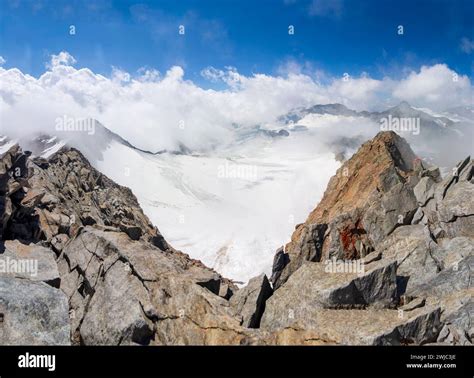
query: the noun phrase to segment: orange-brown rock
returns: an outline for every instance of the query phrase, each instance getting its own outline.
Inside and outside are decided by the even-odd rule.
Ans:
[[[373,241],[368,237],[365,223],[371,223],[364,219],[366,211],[381,193],[387,193],[399,184],[399,191],[406,192],[404,186],[417,163],[417,158],[406,141],[395,133],[390,131],[380,133],[373,139],[363,144],[354,156],[343,164],[331,179],[322,199],[303,224],[298,225],[285,249],[289,257],[289,262],[285,269],[273,282],[277,287],[288,278],[305,260],[320,261],[333,255],[336,249],[341,249],[340,258],[351,259],[359,258],[373,250]],[[387,226],[387,234],[397,223],[399,214],[394,214],[397,218],[392,220]],[[411,205],[415,197],[411,196],[406,202]],[[412,212],[414,204],[407,209],[408,214]],[[407,218],[403,212],[403,218]]]
[[[305,223],[328,223],[337,215],[365,206],[371,194],[376,190],[382,190],[388,184],[383,181],[385,172],[394,170],[404,177],[413,169],[414,162],[417,158],[406,141],[392,131],[379,133],[375,138],[363,144],[354,156],[342,165],[330,180],[323,197],[317,206],[310,214]]]

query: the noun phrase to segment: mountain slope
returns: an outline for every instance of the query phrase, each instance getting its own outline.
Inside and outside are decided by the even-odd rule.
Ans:
[[[20,272],[14,270],[0,275],[0,305],[7,313],[0,344],[19,344],[27,340],[32,344],[56,343],[69,344],[69,334],[65,340],[64,326],[59,330],[41,320],[42,314],[29,309],[29,322],[39,322],[35,333],[30,334],[31,329],[23,325],[15,330],[16,320],[24,310],[21,301],[35,301],[34,297],[39,290],[47,291],[47,295],[36,300],[48,307],[48,296],[59,303],[69,303],[69,310],[63,307],[51,315],[53,322],[67,324],[73,343],[98,344],[147,343],[165,343],[171,328],[182,329],[183,324],[162,324],[168,331],[155,330],[155,322],[165,316],[171,319],[180,319],[179,312],[190,306],[199,306],[203,312],[222,317],[222,327],[229,322],[229,333],[240,323],[228,316],[219,296],[229,297],[236,286],[199,262],[172,248],[143,213],[135,197],[129,189],[118,185],[94,169],[79,151],[65,147],[47,159],[39,157],[33,158],[15,145],[1,155],[0,174],[0,187],[2,218],[0,233],[3,248],[14,259],[38,258],[39,277],[49,277],[50,269],[56,270],[56,279],[36,279],[37,274],[32,275],[32,282],[18,279]],[[197,295],[192,302],[169,305],[167,315],[159,314],[152,307],[153,301],[161,300],[158,293],[174,296],[178,291],[181,302],[186,300],[186,289]],[[198,332],[201,323],[207,319],[196,312],[185,321]],[[213,339],[202,328],[200,337],[197,332],[194,341],[202,344],[206,338]],[[16,289],[31,293],[22,298],[12,295]],[[58,268],[51,268],[51,256]],[[164,307],[156,305],[162,312]]]
[[[474,162],[469,158],[462,160],[454,174],[442,179],[438,170],[412,158],[413,153],[405,141],[395,134],[387,131],[366,143],[338,172],[331,182],[320,205],[296,231],[291,246],[276,253],[271,286],[264,274],[252,279],[246,288],[238,290],[232,283],[204,265],[171,247],[143,213],[132,191],[118,185],[93,168],[79,151],[64,147],[48,158],[33,157],[15,145],[0,156],[1,256],[6,261],[31,259],[39,261],[36,272],[9,270],[0,272],[0,307],[4,320],[0,335],[0,344],[42,344],[126,345],[296,344],[313,345],[342,344],[385,345],[438,343],[472,344],[472,290],[471,275],[474,255],[473,214]],[[359,188],[360,199],[351,195],[351,188]]]

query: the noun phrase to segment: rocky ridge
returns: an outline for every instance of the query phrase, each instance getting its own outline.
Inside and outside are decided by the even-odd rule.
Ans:
[[[474,329],[471,324],[473,288],[471,278],[474,241],[474,209],[472,200],[474,192],[474,163],[469,157],[459,163],[452,173],[443,179],[437,167],[429,167],[415,155],[405,140],[392,132],[384,132],[362,145],[358,152],[340,168],[330,181],[322,199],[304,223],[297,226],[289,243],[278,251],[275,257],[272,278],[275,293],[267,302],[262,321],[263,326],[278,323],[272,318],[281,311],[294,307],[293,320],[286,319],[282,327],[298,324],[299,329],[320,328],[321,309],[339,305],[348,310],[365,308],[354,315],[354,322],[374,315],[372,326],[376,323],[379,330],[388,325],[398,311],[399,317],[406,320],[402,327],[410,327],[410,320],[418,312],[425,314],[415,322],[423,325],[423,337],[413,334],[409,337],[398,331],[397,341],[392,343],[425,343],[449,340],[453,343],[471,344]],[[356,277],[325,271],[327,263],[336,260],[362,261],[366,272]],[[374,273],[374,264],[387,267],[394,263],[394,272],[387,275],[387,269]],[[330,319],[337,323],[344,312],[340,311]],[[376,295],[367,295],[375,290],[380,290]],[[383,285],[390,287],[390,291],[382,290]],[[367,270],[374,275],[367,279]],[[357,337],[363,331],[355,329]],[[304,293],[302,287],[310,289]],[[343,334],[340,340],[347,340]],[[348,333],[351,326],[346,324]],[[329,293],[326,287],[330,283]]]
[[[321,201],[305,222],[297,226],[290,242],[276,252],[271,279],[262,275],[251,280],[246,287],[239,289],[229,280],[169,245],[159,231],[143,213],[133,193],[94,169],[78,150],[65,146],[47,159],[34,157],[16,145],[0,156],[0,263],[30,261],[37,262],[35,274],[14,269],[0,271],[0,344],[156,345],[289,344],[319,345],[330,344],[366,344],[381,345],[438,343],[471,345],[473,334],[471,315],[473,311],[471,273],[474,253],[473,161],[466,157],[448,177],[442,178],[437,168],[428,166],[415,155],[407,143],[393,132],[384,132],[364,144],[352,158],[346,161],[331,180]]]

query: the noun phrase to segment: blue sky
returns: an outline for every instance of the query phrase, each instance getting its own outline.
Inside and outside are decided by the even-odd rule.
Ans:
[[[344,0],[331,1],[315,0],[156,0],[152,1],[110,0],[50,0],[2,0],[0,4],[0,54],[6,61],[5,68],[16,67],[27,73],[37,76],[44,72],[49,56],[64,50],[76,58],[78,67],[87,67],[98,73],[109,75],[113,66],[131,72],[143,67],[155,68],[162,72],[174,65],[183,66],[186,77],[195,81],[204,80],[200,75],[201,70],[209,66],[222,69],[226,66],[236,67],[241,74],[259,73],[278,74],[295,63],[308,73],[323,72],[331,76],[341,76],[345,72],[356,75],[366,72],[373,78],[402,76],[408,70],[438,63],[445,63],[460,74],[473,75],[474,38],[473,34],[474,2],[469,0],[394,1]],[[185,35],[178,35],[178,25],[185,25]],[[404,25],[404,35],[397,34],[397,25]],[[295,35],[288,35],[288,25],[294,25]],[[76,27],[76,35],[69,35],[70,24]]]

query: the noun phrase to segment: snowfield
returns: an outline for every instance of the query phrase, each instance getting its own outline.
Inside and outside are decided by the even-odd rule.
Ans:
[[[104,158],[95,164],[98,169],[117,182],[132,189],[145,212],[173,246],[202,261],[225,276],[243,282],[263,272],[270,274],[275,250],[288,241],[297,223],[302,223],[321,197],[329,179],[339,166],[331,152],[309,155],[285,149],[286,138],[265,145],[262,141],[261,149],[241,150],[232,157],[212,156],[196,156],[168,154],[153,155],[135,150],[114,140],[102,154]]]

